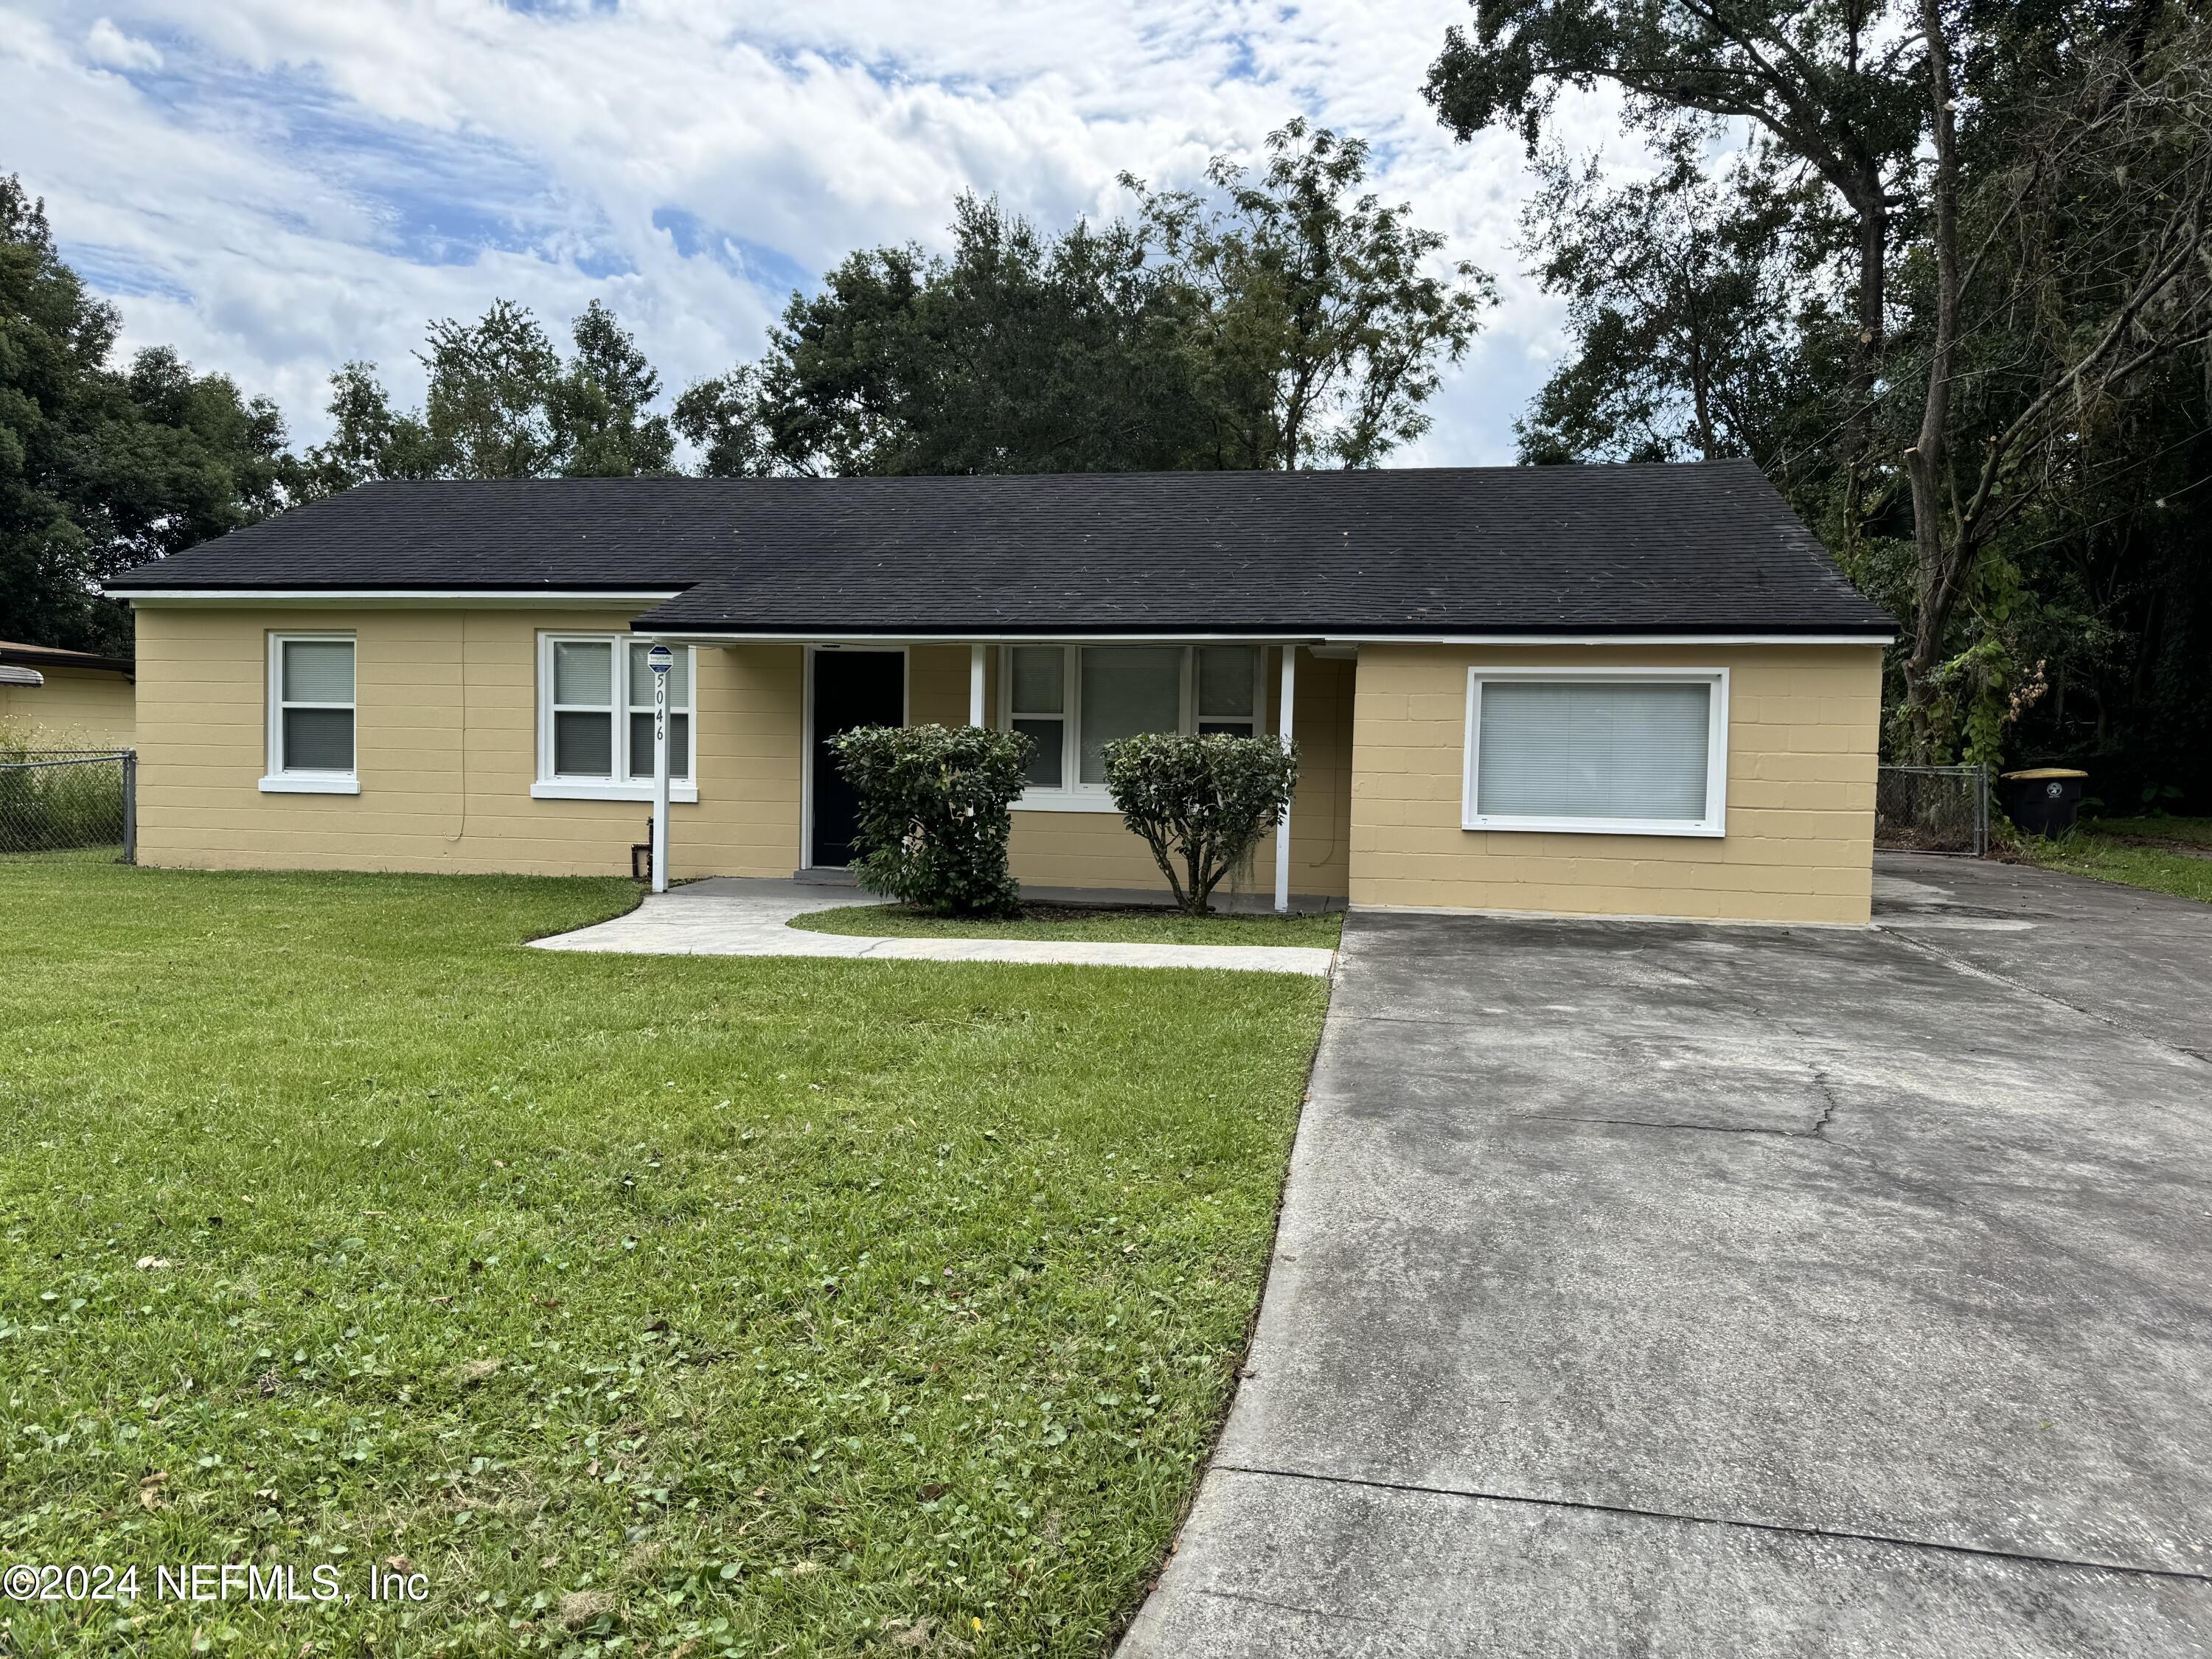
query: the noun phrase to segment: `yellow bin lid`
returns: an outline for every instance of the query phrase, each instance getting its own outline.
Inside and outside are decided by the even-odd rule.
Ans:
[[[2083,778],[2088,775],[2083,770],[2059,768],[2043,768],[2007,772],[2000,775],[2006,780],[2020,780],[2034,781],[2057,779]]]

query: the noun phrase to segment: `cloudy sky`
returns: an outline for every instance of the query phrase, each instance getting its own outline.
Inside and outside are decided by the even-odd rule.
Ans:
[[[1499,277],[1504,304],[1436,403],[1437,427],[1404,463],[1510,461],[1512,423],[1557,347],[1557,309],[1522,276],[1511,246],[1525,180],[1517,143],[1500,134],[1455,146],[1419,100],[1421,79],[1462,0],[0,0],[0,164],[42,197],[68,259],[124,310],[129,345],[163,342],[280,402],[300,442],[324,435],[324,377],[347,357],[373,358],[404,401],[420,396],[414,351],[430,316],[475,316],[495,295],[521,300],[557,328],[597,295],[618,310],[673,389],[758,352],[763,327],[788,296],[854,246],[911,240],[941,246],[953,196],[972,187],[1051,227],[1116,210],[1122,168],[1163,185],[1194,185],[1212,153],[1256,155],[1267,132],[1297,112],[1373,143],[1382,190]],[[1571,112],[1576,147],[1620,146],[1608,105],[1594,99]]]

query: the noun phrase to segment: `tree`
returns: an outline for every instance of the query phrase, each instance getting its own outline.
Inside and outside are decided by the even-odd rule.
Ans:
[[[374,478],[428,477],[432,470],[429,434],[417,416],[393,414],[388,393],[376,378],[374,362],[349,361],[330,377],[331,397],[326,407],[333,424],[332,434],[325,443],[309,447],[304,457],[307,491],[312,496],[332,494]]]
[[[56,251],[43,207],[10,175],[0,178],[0,636],[127,655],[131,635],[128,611],[97,593],[106,576],[277,511],[298,483],[298,468],[286,451],[282,418],[266,398],[246,399],[226,376],[197,375],[168,348],[148,348],[120,370],[110,365],[119,321],[114,307],[93,299]]]
[[[1517,429],[1523,461],[1658,461],[1749,456],[1771,467],[1783,461],[1797,386],[1793,386],[1796,295],[1782,234],[1799,207],[1792,191],[1744,159],[1728,177],[1708,178],[1692,146],[1677,137],[1662,172],[1647,181],[1608,190],[1595,159],[1579,167],[1555,148],[1534,159],[1539,187],[1524,210],[1522,247],[1546,292],[1564,296],[1577,350],[1552,374]]]
[[[556,444],[563,453],[562,470],[568,476],[620,477],[667,472],[672,465],[674,439],[668,417],[647,412],[647,407],[659,394],[661,382],[633,339],[603,302],[594,298],[573,325],[574,354],[551,398]]]
[[[1888,261],[1920,130],[1914,34],[1893,30],[1883,0],[1807,6],[1792,0],[1476,0],[1474,34],[1454,26],[1428,75],[1425,94],[1446,126],[1463,141],[1492,125],[1514,125],[1534,155],[1561,90],[1608,83],[1626,94],[1632,121],[1659,137],[1732,119],[1746,122],[1780,155],[1808,166],[1846,208],[1853,233],[1852,308],[1857,331],[1841,416],[1846,469],[1855,473],[1872,440],[1879,380],[1888,331]],[[1856,507],[1856,482],[1845,492],[1845,534]]]
[[[699,452],[698,472],[708,477],[762,477],[781,469],[763,415],[763,403],[758,373],[751,365],[739,365],[723,374],[694,382],[676,399],[672,422],[676,431]]]
[[[1146,470],[1187,466],[1204,433],[1181,327],[1182,295],[1152,261],[1143,228],[1120,222],[1048,235],[992,202],[964,194],[956,202],[951,254],[933,258],[915,246],[860,250],[845,258],[813,296],[793,295],[760,362],[690,386],[678,403],[678,424],[712,473],[778,472],[827,475]]]
[[[632,475],[670,471],[675,440],[669,419],[646,408],[659,393],[659,379],[612,312],[595,298],[572,325],[573,353],[565,362],[528,308],[498,298],[475,323],[445,319],[430,324],[426,351],[417,355],[429,375],[425,406],[419,413],[395,413],[372,362],[349,362],[330,378],[332,437],[307,452],[307,477],[312,493],[328,493],[373,478],[442,477],[477,478]]]
[[[1532,459],[1594,459],[1690,450],[1699,361],[1681,347],[1692,323],[1731,313],[1752,253],[1766,283],[1767,390],[1747,403],[1763,428],[1714,431],[1753,454],[1824,533],[1854,580],[1903,621],[1910,641],[1891,656],[1892,748],[1914,758],[1996,758],[2000,750],[2095,764],[2116,799],[2180,786],[2212,795],[2212,541],[2184,498],[2212,478],[2212,391],[2202,369],[2205,298],[2206,18],[2160,0],[1946,0],[1935,9],[1703,9],[1692,0],[1636,11],[1600,6],[1575,27],[1565,9],[1483,3],[1477,32],[1528,40],[1484,64],[1455,37],[1431,81],[1448,121],[1521,118],[1537,132],[1559,87],[1611,78],[1627,88],[1638,122],[1678,156],[1726,102],[1677,35],[1700,17],[1720,61],[1771,23],[1793,47],[1728,70],[1771,91],[1739,156],[1627,190],[1546,192],[1528,228],[1546,275],[1567,278],[1575,344],[1523,426]],[[1889,164],[1881,377],[1869,395],[1859,313],[1871,266],[1848,233],[1859,222],[1821,161],[1820,132],[1783,116],[1835,103],[1835,65],[1855,65],[1909,94],[1910,107],[1877,100]],[[1770,244],[1742,247],[1728,227],[1777,208]],[[1671,248],[1703,216],[1702,258],[1636,258]]]
[[[686,389],[677,423],[714,471],[821,474],[1141,470],[1373,464],[1425,428],[1440,362],[1462,355],[1492,298],[1488,278],[1469,264],[1441,264],[1442,238],[1361,191],[1366,146],[1296,120],[1269,138],[1270,163],[1256,180],[1222,157],[1208,169],[1212,195],[1153,191],[1124,175],[1139,205],[1135,217],[1048,234],[991,202],[963,196],[956,206],[951,252],[934,258],[914,246],[866,249],[847,258],[814,296],[793,295],[760,362]]]
[[[480,319],[468,325],[447,318],[431,324],[428,351],[419,355],[429,374],[423,416],[436,471],[442,476],[474,478],[521,478],[557,474],[565,459],[553,407],[561,363],[550,340],[526,307],[497,298]]]
[[[1996,747],[1998,698],[2013,678],[2002,631],[2019,578],[1999,546],[2004,531],[2047,495],[2082,483],[2082,457],[2103,427],[2180,355],[2212,346],[2212,27],[2196,16],[2170,24],[2147,8],[2119,31],[2056,33],[2047,20],[1997,21],[1983,38],[2013,58],[2045,56],[2049,72],[2013,87],[2001,105],[1972,104],[1981,166],[1972,167],[1960,131],[1958,40],[1975,21],[1947,12],[1942,0],[1921,0],[1933,155],[1923,403],[1917,428],[1902,458],[1912,499],[1917,584],[1912,643],[1904,665],[1908,743],[1923,758],[1949,738],[1938,704],[1944,681],[1970,671],[1982,681],[1966,714],[1969,750],[1990,756]],[[1960,606],[1978,600],[1997,628],[1955,654],[1953,621]]]
[[[1151,193],[1126,173],[1121,181],[1141,198],[1144,221],[1194,297],[1200,380],[1212,425],[1214,466],[1291,468],[1316,462],[1368,467],[1429,427],[1422,406],[1438,386],[1438,361],[1460,359],[1496,296],[1491,277],[1467,261],[1431,270],[1445,239],[1412,224],[1409,205],[1386,206],[1365,191],[1368,145],[1295,118],[1267,138],[1269,162],[1255,181],[1229,158],[1215,156],[1206,174],[1225,206],[1188,192]]]

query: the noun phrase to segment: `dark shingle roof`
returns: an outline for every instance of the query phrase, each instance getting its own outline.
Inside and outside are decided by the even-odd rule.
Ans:
[[[363,485],[204,543],[112,579],[105,586],[122,597],[139,589],[338,589],[392,588],[599,590],[631,592],[681,589],[728,568],[733,559],[737,495],[745,483],[678,478],[386,481]]]
[[[135,667],[134,659],[0,639],[0,665],[40,668],[49,667],[106,672],[131,675]]]
[[[1891,620],[1853,590],[1817,541],[1750,463],[1691,465],[758,480],[632,479],[374,484],[206,544],[110,584],[126,596],[135,587],[395,587],[686,590],[647,615],[642,625],[670,632],[907,635],[1215,632],[1310,635],[1491,632],[1888,633]]]

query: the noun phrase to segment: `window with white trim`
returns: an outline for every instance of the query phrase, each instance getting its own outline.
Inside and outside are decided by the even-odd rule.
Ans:
[[[1201,646],[1194,647],[1195,684],[1195,718],[1199,734],[1259,735],[1264,724],[1261,678],[1264,672],[1261,653],[1250,647],[1237,646]]]
[[[1463,827],[1473,830],[1718,836],[1724,833],[1728,678],[1726,670],[1476,669],[1469,673]]]
[[[1017,805],[1032,808],[1111,811],[1104,778],[1103,746],[1116,738],[1152,732],[1265,735],[1264,648],[1241,645],[1148,645],[1006,647],[1000,662],[1000,725],[1032,738],[1028,791]]]
[[[538,698],[538,778],[532,793],[541,799],[644,799],[649,796],[654,764],[652,674],[646,658],[651,642],[623,634],[566,633],[539,635]],[[670,769],[674,799],[695,800],[692,701],[695,652],[689,647],[675,647],[668,687]]]
[[[267,682],[270,702],[267,766],[261,787],[267,792],[359,793],[356,773],[356,642],[354,635],[334,634],[277,634],[270,635]]]
[[[1010,647],[1004,654],[1002,674],[1007,690],[1007,729],[1032,739],[1027,763],[1027,782],[1031,788],[1057,790],[1064,787],[1068,697],[1068,653],[1062,647]]]

